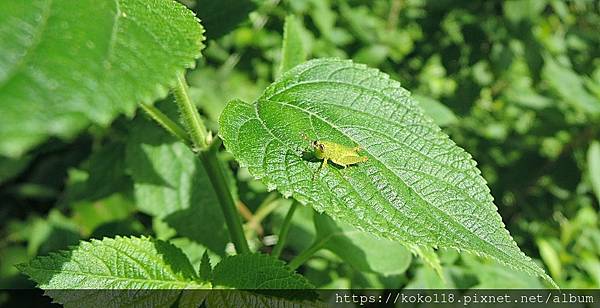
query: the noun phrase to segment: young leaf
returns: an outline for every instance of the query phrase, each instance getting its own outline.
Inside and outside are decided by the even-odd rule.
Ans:
[[[155,305],[169,305],[175,301],[183,288],[205,288],[211,286],[198,282],[195,271],[183,253],[169,243],[145,237],[139,238],[116,237],[115,239],[92,240],[88,242],[82,242],[71,250],[53,253],[48,256],[37,257],[27,263],[19,265],[19,269],[33,280],[57,302],[70,306],[95,306],[109,299],[108,306],[125,306],[135,303],[145,303]],[[107,294],[108,290],[121,290],[134,288],[136,292],[115,291],[115,293]],[[163,290],[175,289],[173,291],[156,291],[156,289]]]
[[[385,276],[401,274],[405,272],[411,262],[411,254],[403,244],[387,239],[377,237],[368,233],[357,230],[351,225],[341,223],[337,224],[325,214],[314,214],[314,221],[317,232],[317,240],[324,242],[323,247],[333,252],[346,262],[356,269],[363,272],[375,272]]]
[[[211,280],[212,272],[212,266],[210,262],[210,258],[206,249],[202,257],[199,270],[199,277],[204,280],[206,281],[210,281]]]
[[[306,53],[304,49],[304,44],[302,40],[303,30],[301,25],[294,15],[288,15],[285,20],[281,63],[279,71],[279,75],[280,75],[297,65],[303,63],[306,59]]]
[[[591,144],[588,150],[587,157],[588,167],[588,171],[593,191],[595,192],[598,202],[600,202],[600,142],[594,140]]]
[[[160,218],[177,231],[179,235],[188,237],[219,254],[224,253],[225,246],[228,240],[222,213],[219,207],[217,198],[202,164],[190,149],[148,119],[142,117],[135,120],[130,130],[126,152],[126,164],[134,182],[134,192],[137,206],[143,212]]]
[[[82,0],[75,5],[69,0],[33,0],[29,1],[0,1],[0,102],[0,154],[16,157],[50,136],[71,137],[91,122],[106,125],[120,112],[131,115],[138,101],[149,103],[167,94],[167,88],[175,82],[177,74],[186,68],[193,67],[202,47],[202,28],[192,12],[174,0],[126,0],[104,1]]]
[[[504,226],[485,182],[470,155],[454,143],[423,112],[411,98],[409,92],[383,73],[349,61],[333,59],[311,60],[291,70],[270,86],[254,105],[238,101],[229,102],[220,119],[222,137],[226,147],[256,177],[260,178],[272,189],[276,188],[285,196],[292,196],[303,204],[309,204],[319,211],[325,211],[332,217],[378,235],[409,244],[451,247],[489,256],[522,271],[541,276],[553,283],[543,270],[520,250]],[[344,169],[331,164],[319,172],[321,162],[308,160],[299,150],[309,147],[303,135],[312,140],[326,140],[349,146],[359,145],[363,150],[359,153],[368,157],[368,161],[356,164]]]
[[[261,254],[243,254],[224,258],[213,270],[213,285],[216,287],[224,287],[240,289],[310,289],[314,288],[304,277],[291,271],[282,261],[267,255]]]

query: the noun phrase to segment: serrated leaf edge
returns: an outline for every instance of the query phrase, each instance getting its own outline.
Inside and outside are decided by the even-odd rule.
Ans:
[[[49,270],[44,268],[32,267],[33,262],[41,260],[49,260],[53,258],[64,258],[77,249],[81,247],[86,246],[93,248],[95,244],[104,245],[105,241],[115,242],[121,240],[141,241],[146,240],[154,242],[157,241],[161,241],[148,236],[142,236],[138,237],[132,236],[117,236],[113,238],[108,237],[104,237],[101,239],[92,239],[88,241],[80,240],[78,245],[69,245],[67,249],[60,250],[55,252],[51,252],[47,255],[43,256],[38,256],[26,262],[14,265],[22,273],[27,276],[28,279],[36,284],[36,287],[46,290],[56,290],[53,288],[46,288],[42,286],[29,275],[26,270],[28,268],[34,268],[37,270],[60,273],[63,272],[67,272],[81,275],[86,273],[81,272],[58,270]],[[195,287],[200,287],[204,286],[203,284],[196,275],[194,280],[187,279],[180,273],[173,271],[173,273],[178,280],[167,280],[145,279],[122,277],[99,275],[94,274],[93,277],[101,277],[114,279],[119,279],[131,281],[151,282],[168,283],[176,284],[182,286],[181,290],[187,289]],[[178,251],[184,255],[185,255],[181,249],[166,241],[162,241]],[[160,261],[164,263],[161,259]]]
[[[463,249],[452,245],[442,247],[457,249],[459,252],[463,250],[481,257],[486,257],[494,259],[507,266],[514,269],[524,271],[530,275],[539,276],[549,283],[555,288],[559,288],[552,278],[528,256],[519,249],[519,254],[529,263],[534,266],[523,266],[519,267],[484,253],[471,249]],[[289,75],[294,75],[306,67],[310,68],[313,64],[321,62],[334,61],[344,62],[356,67],[378,75],[386,80],[390,80],[390,76],[375,68],[368,67],[367,65],[359,63],[355,63],[351,60],[335,58],[323,58],[319,59],[313,59],[301,64],[282,74],[279,79],[283,79]],[[281,189],[264,172],[254,172],[249,170],[252,176],[267,186],[269,191],[277,190],[286,198],[292,198],[298,201],[305,206],[310,206],[311,202],[310,198],[299,194],[289,189]],[[461,150],[461,154],[468,158],[473,167],[478,166],[470,153],[460,147],[447,135],[442,130],[429,116],[425,114],[421,107],[416,104],[419,107],[414,110],[428,122],[434,125],[436,134],[445,138]],[[501,228],[514,243],[514,240],[512,236],[499,216],[497,206],[493,203],[494,199],[485,179],[481,175],[479,168],[475,168],[475,171],[480,180],[482,180],[486,191],[487,201],[491,203],[499,219]],[[250,107],[254,107],[260,99],[253,103],[249,103],[239,100],[233,100],[228,103],[238,102],[242,103]],[[232,145],[220,132],[218,136],[222,139],[226,149]],[[242,167],[248,166],[249,163],[240,158],[235,157]],[[264,90],[260,97],[261,98],[274,88],[273,84]],[[414,243],[408,243],[395,238],[389,238],[389,239],[400,242],[408,247]],[[400,82],[396,81],[402,90],[410,97],[410,92],[400,86]],[[317,206],[311,206],[321,213],[325,210]],[[360,229],[368,233],[363,227],[357,226]],[[432,245],[432,247],[437,249],[438,245]],[[259,117],[255,117],[260,121],[262,121]],[[494,247],[495,245],[488,243]]]

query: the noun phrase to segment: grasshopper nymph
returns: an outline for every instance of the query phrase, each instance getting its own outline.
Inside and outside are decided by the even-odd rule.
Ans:
[[[357,164],[368,160],[368,156],[361,156],[358,152],[362,149],[358,146],[350,147],[330,141],[319,140],[315,140],[310,143],[314,157],[323,161],[319,170],[318,173],[327,166],[328,160],[339,166],[346,168],[351,165]],[[303,138],[307,139],[306,136]]]

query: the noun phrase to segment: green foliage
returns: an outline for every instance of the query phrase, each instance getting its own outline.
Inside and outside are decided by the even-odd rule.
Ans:
[[[213,271],[213,278],[212,282],[215,287],[221,287],[241,289],[309,289],[315,288],[303,277],[293,272],[281,261],[267,255],[259,254],[241,254],[223,259],[220,263],[216,265]]]
[[[289,287],[396,289],[403,288],[543,288],[549,284],[514,267],[519,265],[542,275],[541,266],[561,288],[598,288],[600,284],[600,228],[598,213],[600,202],[600,32],[599,3],[587,0],[435,1],[413,0],[249,0],[180,0],[188,9],[172,0],[79,2],[34,0],[30,1],[0,1],[0,259],[0,288],[33,288],[36,282],[56,301],[76,306],[171,305],[185,307],[210,306],[316,306],[320,303],[292,297],[302,293],[291,290],[286,299],[274,290],[195,292],[181,287],[210,288],[215,280],[224,288],[282,287],[278,277]],[[317,174],[321,161],[314,159],[302,134],[350,146],[361,145],[368,160],[343,169],[332,164]],[[175,289],[162,291],[98,290],[58,291],[59,287],[169,286]],[[31,298],[2,292],[0,304],[27,303]],[[239,136],[253,137],[233,141],[231,125],[249,120]],[[228,126],[219,127],[219,119],[228,101],[233,100],[224,113]],[[321,77],[328,63],[342,70]],[[299,205],[288,215],[294,197],[312,206]],[[335,57],[365,64],[371,68],[342,60],[305,60]],[[235,255],[243,245],[247,241],[251,254]],[[163,99],[169,87],[180,100]],[[209,152],[202,151],[203,143],[213,142]],[[495,259],[521,260],[507,265]],[[226,136],[226,150],[216,135]],[[256,160],[266,148],[265,163]],[[403,107],[410,116],[399,119]],[[397,142],[386,137],[402,134]],[[267,143],[274,135],[282,140]]]
[[[405,246],[398,242],[393,241],[376,237],[366,232],[360,231],[348,224],[337,224],[330,218],[323,214],[318,214],[314,216],[315,226],[317,233],[316,241],[325,248],[331,251],[344,261],[357,270],[361,272],[374,272],[385,276],[402,274],[406,271],[411,262],[411,254]]]
[[[303,29],[296,18],[292,15],[286,17],[284,28],[281,65],[279,71],[279,75],[302,63],[306,60],[306,54],[304,50],[305,46],[302,40],[303,32],[302,34]]]
[[[205,251],[203,255],[202,254],[202,258],[199,270],[199,277],[204,280],[207,281],[211,281],[212,279],[212,266],[210,262],[210,259],[208,255],[208,251]]]
[[[19,266],[20,270],[26,274],[58,302],[72,307],[84,305],[98,306],[105,305],[106,294],[98,291],[76,293],[68,292],[68,289],[158,289],[162,290],[175,289],[179,292],[136,292],[136,294],[123,294],[114,297],[109,305],[124,306],[132,304],[151,303],[161,305],[168,305],[174,302],[183,288],[204,288],[208,285],[197,281],[197,275],[185,256],[180,250],[165,242],[144,237],[140,238],[130,238],[118,237],[114,239],[93,240],[89,242],[83,242],[69,251],[62,251],[42,257],[38,257],[25,264]]]
[[[184,69],[193,67],[202,45],[202,29],[191,12],[172,0],[151,0],[97,2],[93,1],[79,1],[77,6],[66,0],[52,1],[37,0],[33,1],[1,2],[0,7],[0,39],[3,43],[0,49],[0,100],[4,104],[0,116],[0,154],[17,157],[50,136],[72,137],[91,122],[106,126],[119,113],[132,114],[137,102],[151,103],[158,98],[165,96],[168,86],[174,85],[176,74]]]
[[[597,115],[600,111],[600,101],[587,92],[584,86],[583,79],[570,69],[559,64],[553,58],[547,58],[543,69],[542,76],[549,84],[552,89],[557,92],[560,98],[575,108],[592,115]]]
[[[331,216],[375,234],[409,244],[428,246],[451,247],[491,256],[506,264],[535,275],[546,277],[545,272],[521,252],[503,226],[484,181],[470,156],[452,142],[422,111],[399,84],[380,72],[346,61],[325,59],[310,61],[288,72],[268,88],[258,101],[251,105],[238,101],[231,102],[224,110],[221,119],[221,133],[226,147],[252,174],[280,192]],[[309,163],[296,151],[303,148],[302,133],[309,135],[310,140],[327,140],[348,145],[358,144],[369,157],[369,161],[341,170],[331,166],[314,177],[320,162]]]
[[[224,225],[224,220],[219,208],[217,198],[202,164],[186,146],[168,134],[154,123],[141,117],[132,122],[126,152],[126,162],[127,168],[134,182],[134,192],[137,206],[141,212],[154,216],[164,221],[180,235],[185,236],[209,248],[215,253],[223,254],[227,240],[227,234]]]
[[[599,203],[600,201],[600,142],[596,141],[590,145],[587,155],[588,169],[589,175],[593,191],[594,191]]]
[[[438,101],[431,98],[417,95],[412,96],[419,104],[424,111],[437,125],[442,126],[447,126],[456,124],[458,121],[458,119],[454,113],[447,107]]]

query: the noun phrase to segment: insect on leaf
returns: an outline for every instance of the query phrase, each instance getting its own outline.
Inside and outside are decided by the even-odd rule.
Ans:
[[[269,87],[255,103],[249,104],[239,101],[229,102],[220,119],[222,137],[226,147],[255,177],[260,178],[271,188],[328,214],[332,217],[374,234],[408,244],[433,247],[450,247],[489,256],[517,269],[539,276],[554,284],[541,268],[521,251],[505,228],[486,183],[471,156],[449,139],[421,109],[400,84],[377,70],[345,60],[331,59],[320,59],[307,62],[289,71]],[[326,140],[349,146],[358,145],[369,160],[344,168],[328,165],[313,182],[311,178],[321,162],[304,159],[297,149],[304,146],[303,133],[313,140]]]

